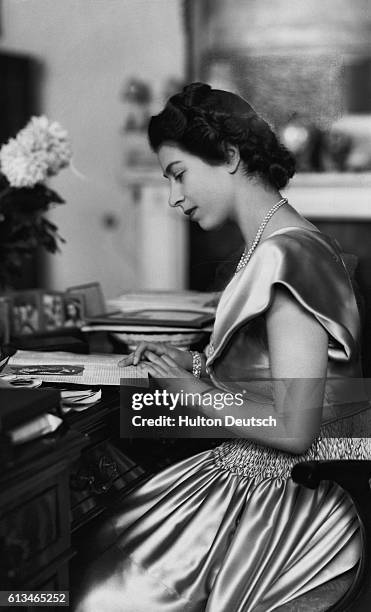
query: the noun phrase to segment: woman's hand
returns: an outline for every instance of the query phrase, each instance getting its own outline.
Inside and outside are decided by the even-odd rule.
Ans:
[[[149,354],[159,357],[169,357],[175,365],[183,370],[192,371],[192,356],[189,351],[185,351],[175,348],[170,345],[165,343],[141,342],[133,352],[122,359],[117,365],[122,366],[138,365],[139,362],[150,361]]]
[[[157,379],[164,378],[162,379],[175,378],[188,379],[193,381],[198,380],[186,369],[181,367],[173,358],[166,354],[159,355],[147,348],[146,351],[146,361],[141,362],[138,367],[142,368],[152,376]]]
[[[210,385],[201,380],[185,369],[180,367],[173,359],[166,354],[159,356],[151,351],[147,350],[147,361],[140,362],[138,366],[140,374],[143,369],[143,376],[151,375],[158,383],[160,387],[164,386],[167,390],[176,392],[183,391],[186,393],[202,393],[210,389]]]

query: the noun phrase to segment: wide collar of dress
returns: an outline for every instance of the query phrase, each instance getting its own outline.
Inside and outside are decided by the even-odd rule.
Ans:
[[[273,298],[274,284],[281,284],[287,287],[304,307],[312,312],[335,340],[337,345],[332,351],[332,356],[337,359],[348,361],[359,334],[358,312],[350,279],[336,244],[332,239],[316,230],[294,227],[288,227],[273,232],[256,248],[247,266],[233,276],[223,293],[218,304],[212,338],[212,347],[207,362],[208,367],[219,357],[227,343],[236,331],[250,320],[262,314],[268,309]]]

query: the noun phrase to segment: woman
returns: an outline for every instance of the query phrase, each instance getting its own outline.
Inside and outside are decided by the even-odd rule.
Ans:
[[[323,483],[315,492],[298,486],[290,479],[291,467],[300,460],[335,458],[371,458],[368,440],[331,437],[363,431],[362,401],[345,401],[349,378],[361,377],[359,349],[359,317],[351,283],[337,246],[294,210],[280,193],[294,173],[294,161],[266,124],[243,98],[196,82],[171,98],[161,113],[150,120],[149,138],[170,187],[169,206],[177,207],[205,230],[212,230],[231,218],[239,225],[247,247],[219,302],[208,356],[182,352],[165,345],[143,344],[123,361],[123,365],[137,364],[170,390],[200,393],[241,392],[244,399],[227,410],[237,418],[275,417],[276,427],[242,427],[237,420],[229,429],[231,439],[212,450],[201,453],[163,471],[131,495],[124,509],[112,523],[115,542],[92,567],[88,589],[78,611],[99,610],[186,612],[267,612],[353,567],[359,558],[357,521],[348,497],[332,483]],[[202,414],[215,415],[213,408],[202,406]]]

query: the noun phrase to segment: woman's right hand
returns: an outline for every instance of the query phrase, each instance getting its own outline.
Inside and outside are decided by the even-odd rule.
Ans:
[[[120,366],[125,366],[136,365],[140,362],[147,361],[147,351],[154,353],[160,357],[167,356],[171,358],[179,367],[189,371],[192,371],[193,360],[190,352],[178,349],[165,343],[141,342],[134,351],[122,359],[118,364]]]

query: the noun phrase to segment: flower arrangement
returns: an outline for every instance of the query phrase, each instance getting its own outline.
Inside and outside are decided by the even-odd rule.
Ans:
[[[55,175],[62,169],[69,165],[72,155],[67,133],[57,122],[51,122],[44,116],[40,117],[32,117],[28,124],[14,137],[0,148],[0,286],[9,284],[20,271],[25,258],[29,258],[38,246],[42,246],[48,251],[53,253],[59,250],[59,244],[64,242],[55,225],[42,215],[54,204],[63,204],[64,200],[44,182],[50,177]]]

